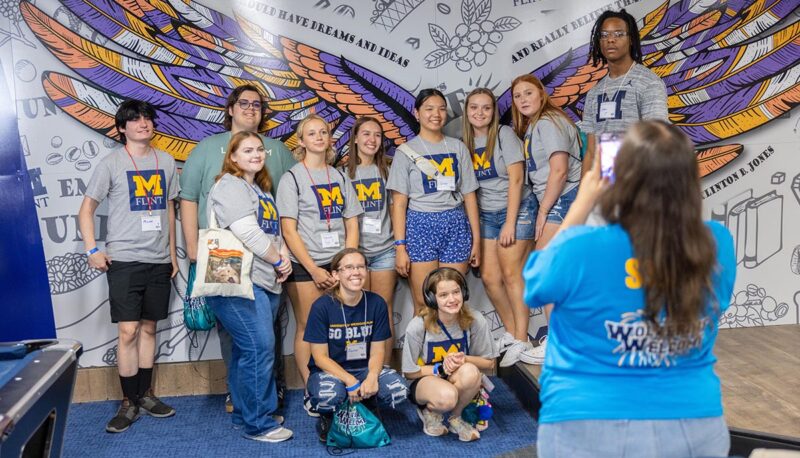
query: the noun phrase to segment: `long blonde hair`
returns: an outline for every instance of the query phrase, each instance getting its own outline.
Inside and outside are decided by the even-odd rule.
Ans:
[[[476,88],[469,93],[464,102],[463,129],[463,141],[470,153],[470,158],[472,158],[475,152],[475,140],[474,129],[468,119],[467,113],[469,102],[471,97],[482,94],[489,96],[492,102],[492,118],[488,128],[485,151],[485,160],[489,161],[492,159],[499,129],[499,117],[496,99],[492,91],[486,88]]]
[[[316,114],[310,114],[298,123],[296,130],[296,136],[300,142],[303,138],[304,134],[303,134],[305,126],[315,119],[323,123],[329,130],[330,135],[330,124],[323,118]],[[326,164],[331,165],[333,164],[336,156],[336,154],[332,144],[329,144],[325,152],[325,160]],[[303,161],[306,155],[306,149],[304,146],[300,145],[293,150],[293,157],[299,162]]]

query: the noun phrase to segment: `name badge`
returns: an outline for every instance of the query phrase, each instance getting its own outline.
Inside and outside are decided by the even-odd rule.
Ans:
[[[338,232],[322,232],[320,235],[321,239],[321,243],[323,248],[332,248],[341,246],[340,245]]]
[[[377,234],[381,234],[381,220],[377,218],[363,217],[363,232],[368,233]]]
[[[367,346],[366,342],[356,342],[352,343],[346,344],[346,361],[363,360],[367,358]]]
[[[612,101],[609,101],[600,103],[599,114],[600,119],[614,119],[616,116],[616,102]]]
[[[141,229],[143,232],[154,231],[161,231],[161,220],[159,216],[147,216],[143,215],[141,218]]]
[[[438,175],[436,179],[437,183],[437,191],[456,191],[456,182],[454,176],[448,176]]]

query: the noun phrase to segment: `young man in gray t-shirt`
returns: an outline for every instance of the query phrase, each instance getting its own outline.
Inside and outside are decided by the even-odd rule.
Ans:
[[[168,314],[172,278],[178,271],[176,256],[174,199],[178,197],[179,187],[175,163],[171,156],[149,145],[155,133],[155,110],[149,103],[130,99],[120,105],[115,117],[115,125],[125,148],[111,153],[100,161],[88,184],[79,213],[79,223],[90,267],[107,273],[111,319],[118,324],[119,340],[117,351],[117,364],[124,398],[118,411],[105,427],[108,432],[116,433],[125,431],[138,417],[141,409],[155,417],[170,417],[176,412],[153,395],[152,378],[156,341],[156,323]],[[97,245],[95,237],[94,214],[103,200],[108,200],[108,231],[104,252]]]
[[[598,63],[608,64],[608,74],[589,90],[585,99],[582,120],[578,125],[588,137],[584,171],[588,170],[593,162],[597,136],[604,132],[624,132],[633,124],[641,120],[650,119],[660,119],[668,121],[667,97],[665,84],[660,78],[642,64],[642,55],[639,37],[639,30],[633,17],[623,9],[618,12],[606,11],[597,20],[592,31],[592,39],[589,58],[595,67]]]

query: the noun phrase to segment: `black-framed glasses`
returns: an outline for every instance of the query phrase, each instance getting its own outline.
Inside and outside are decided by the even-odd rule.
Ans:
[[[607,40],[613,37],[613,38],[618,39],[625,37],[628,35],[628,31],[622,31],[618,30],[616,31],[601,31],[600,34],[600,39],[603,40]]]
[[[347,265],[343,266],[338,269],[340,272],[351,273],[357,271],[366,272],[367,268],[365,264],[362,264],[358,265]]]
[[[262,103],[259,101],[250,101],[245,99],[241,99],[236,102],[240,109],[245,110],[249,109],[251,107],[257,111],[260,111],[262,107]]]

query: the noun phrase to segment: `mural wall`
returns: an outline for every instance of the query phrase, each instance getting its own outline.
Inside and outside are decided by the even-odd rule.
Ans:
[[[294,127],[309,112],[319,113],[332,123],[337,147],[343,155],[355,114],[377,116],[393,146],[413,135],[412,101],[418,89],[434,86],[446,93],[453,120],[461,115],[465,94],[475,87],[491,87],[500,98],[500,111],[509,119],[509,82],[518,74],[533,73],[545,82],[555,101],[577,120],[581,114],[584,95],[606,72],[587,65],[589,35],[595,19],[605,10],[625,7],[639,20],[646,65],[662,77],[667,85],[671,119],[696,142],[707,216],[726,224],[736,240],[739,267],[735,296],[721,326],[734,327],[797,323],[800,304],[800,121],[796,107],[800,101],[800,9],[796,0],[729,1],[579,0],[315,0],[302,2],[277,0],[192,1],[176,0],[1,0],[0,45],[4,75],[15,96],[21,142],[33,185],[58,336],[84,342],[83,366],[115,365],[116,328],[109,321],[106,280],[87,266],[77,222],[78,209],[95,163],[118,147],[112,116],[124,98],[139,98],[153,103],[159,110],[155,144],[183,162],[200,139],[223,130],[223,103],[231,88],[246,82],[258,84],[270,97],[267,134],[295,146]],[[159,326],[158,362],[219,358],[216,333],[189,334],[182,325],[181,302],[188,261],[180,249],[182,273],[175,279],[172,312]],[[472,278],[473,303],[501,333],[501,325],[477,278]],[[394,321],[402,332],[413,310],[406,285],[400,284]],[[100,206],[96,222],[98,242],[105,239],[107,208]],[[545,320],[532,311],[531,336],[535,336]],[[288,334],[294,334],[291,312],[281,317]],[[285,353],[292,353],[292,339],[286,339]]]

